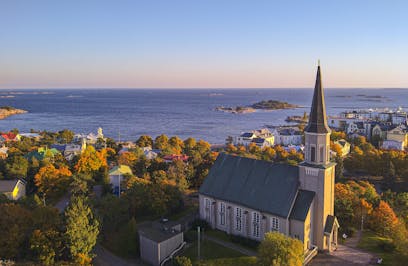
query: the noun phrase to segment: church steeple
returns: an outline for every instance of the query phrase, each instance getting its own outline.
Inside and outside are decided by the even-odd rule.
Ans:
[[[324,96],[323,88],[321,79],[320,62],[319,62],[317,70],[316,81],[314,91],[313,99],[308,124],[305,129],[305,132],[313,133],[322,134],[330,133],[330,129],[327,124],[326,112]]]

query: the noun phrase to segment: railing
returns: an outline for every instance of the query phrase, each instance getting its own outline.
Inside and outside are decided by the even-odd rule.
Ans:
[[[160,266],[166,265],[164,264],[171,259],[172,259],[173,256],[179,251],[183,248],[186,243],[187,242],[184,242],[176,249],[166,258],[160,263]]]
[[[303,265],[307,265],[313,258],[314,257],[318,254],[318,250],[317,246],[312,246],[312,249],[309,249],[306,253],[304,257],[304,260]]]

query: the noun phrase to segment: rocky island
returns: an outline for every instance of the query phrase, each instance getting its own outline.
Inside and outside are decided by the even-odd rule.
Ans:
[[[245,106],[227,107],[220,106],[215,108],[216,111],[220,111],[238,114],[249,113],[255,112],[257,109],[262,110],[272,110],[287,109],[291,109],[299,107],[298,105],[290,104],[286,102],[282,102],[275,100],[265,100],[253,104],[249,106]]]
[[[27,111],[26,110],[18,109],[13,107],[7,106],[4,106],[0,107],[0,120],[4,119],[10,116],[20,114],[27,113]]]

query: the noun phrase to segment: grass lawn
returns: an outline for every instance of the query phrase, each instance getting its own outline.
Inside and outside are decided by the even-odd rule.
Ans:
[[[408,261],[392,251],[386,251],[381,247],[381,243],[385,242],[390,240],[390,239],[376,235],[376,234],[370,231],[364,231],[361,239],[357,247],[364,250],[371,252],[375,254],[379,257],[383,259],[382,265],[408,265]]]
[[[248,250],[257,251],[257,247],[249,245],[246,245],[242,243],[236,241],[232,241],[231,238],[232,237],[225,232],[218,230],[208,229],[210,230],[205,231],[204,234],[210,236],[227,242],[231,242],[243,248]]]
[[[202,260],[206,260],[222,258],[232,258],[245,256],[243,254],[237,251],[230,249],[208,240],[203,240],[201,243],[201,258]],[[191,259],[192,263],[197,261],[197,241],[196,241],[182,253],[181,256],[185,256]]]

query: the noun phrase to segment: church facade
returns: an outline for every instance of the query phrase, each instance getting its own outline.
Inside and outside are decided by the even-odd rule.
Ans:
[[[296,166],[274,163],[224,154],[219,155],[199,191],[199,210],[200,218],[207,221],[212,227],[226,232],[260,241],[266,232],[277,231],[291,237],[301,240],[304,245],[304,250],[315,249],[331,251],[337,247],[337,233],[339,225],[334,214],[334,186],[335,164],[330,161],[330,129],[327,124],[323,85],[322,87],[320,64],[317,70],[316,82],[308,124],[305,129],[305,161]]]

